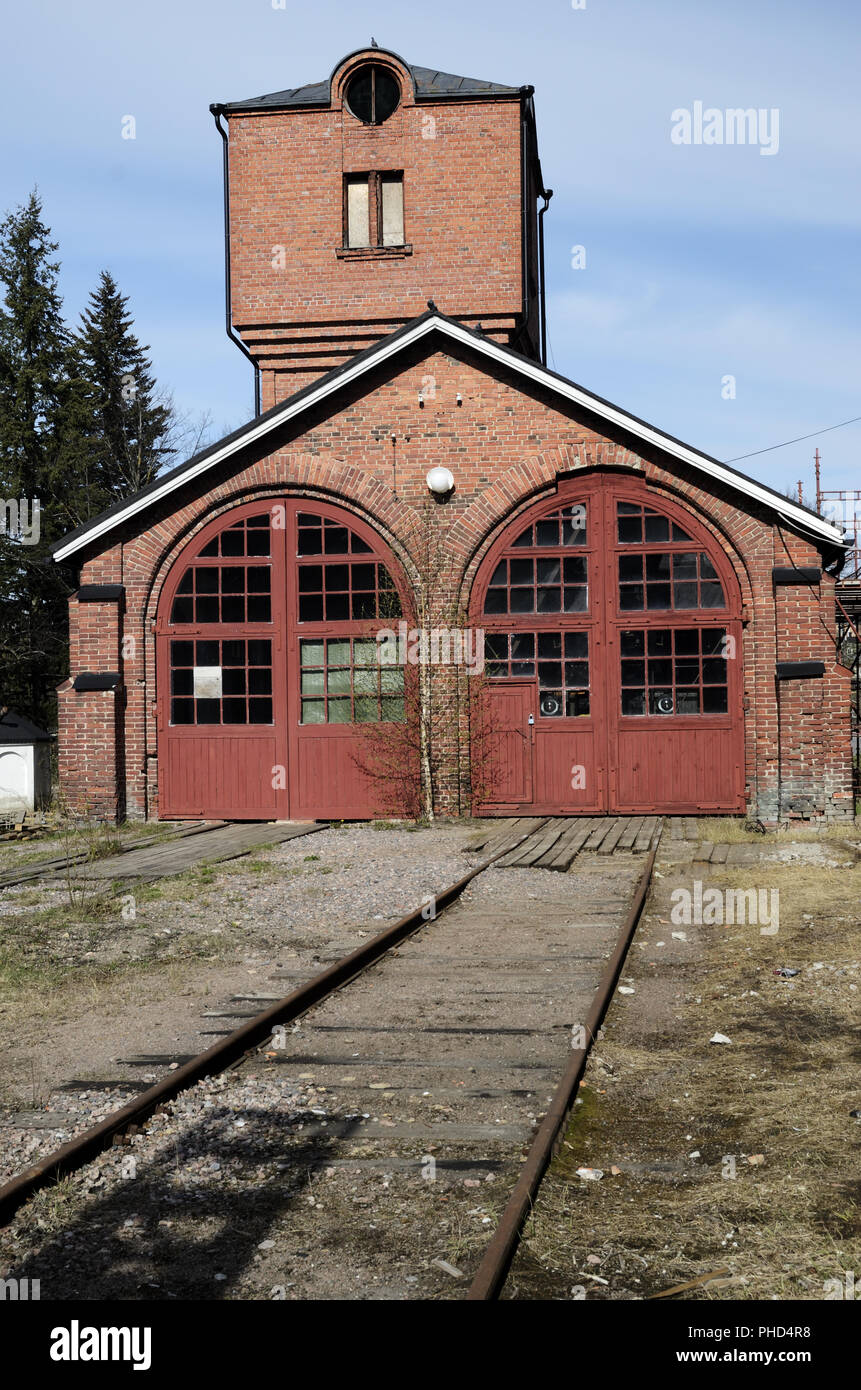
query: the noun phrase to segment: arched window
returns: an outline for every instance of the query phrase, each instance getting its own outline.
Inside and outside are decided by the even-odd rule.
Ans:
[[[395,77],[387,67],[377,64],[369,64],[360,68],[349,80],[346,90],[346,104],[353,115],[365,124],[379,125],[389,118],[398,107],[400,100],[400,87]]]
[[[502,533],[483,560],[473,589],[472,620],[485,629],[485,685],[480,698],[483,726],[492,731],[477,804],[493,812],[513,807],[534,812],[713,808],[736,809],[744,802],[740,663],[741,617],[738,585],[726,555],[700,521],[641,480],[609,471],[565,480],[555,501],[538,503]]]

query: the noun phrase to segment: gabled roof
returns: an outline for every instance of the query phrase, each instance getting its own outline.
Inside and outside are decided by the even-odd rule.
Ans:
[[[410,64],[389,50],[378,49],[380,55],[387,54],[402,63],[411,72],[417,101],[465,97],[519,96],[522,88],[458,75]],[[218,110],[225,113],[313,106],[329,106],[332,77],[353,54],[349,54],[337,64],[329,79],[244,100],[216,105]],[[362,49],[355,52],[369,52]]]
[[[28,719],[13,710],[7,709],[0,717],[0,746],[15,744],[28,744],[47,741],[51,741],[51,735]]]
[[[764,507],[813,538],[836,548],[843,544],[840,530],[807,508],[667,434],[551,370],[432,308],[252,421],[158,479],[131,498],[118,502],[102,515],[78,528],[52,547],[55,562],[62,561],[134,518],[190,481],[201,476],[251,444],[261,444],[286,424],[299,422],[302,415],[368,373],[434,334],[467,348],[575,406],[663,452]]]

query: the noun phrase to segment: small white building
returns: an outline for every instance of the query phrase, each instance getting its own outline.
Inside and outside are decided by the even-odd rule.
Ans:
[[[51,735],[14,711],[6,710],[0,716],[0,815],[22,817],[25,812],[43,808],[49,803],[51,792],[51,764],[50,751]]]

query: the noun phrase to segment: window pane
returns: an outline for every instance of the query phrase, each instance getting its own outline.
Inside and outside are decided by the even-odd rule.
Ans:
[[[643,690],[629,689],[622,689],[622,713],[626,715],[641,715],[645,714],[645,694]]]
[[[329,692],[342,693],[350,693],[350,672],[349,668],[337,668],[333,670],[329,670],[327,678],[327,687]]]
[[[171,641],[171,662],[173,666],[192,666],[194,663],[194,650],[193,643],[189,641]]]
[[[530,613],[534,611],[534,589],[521,588],[510,590],[510,598],[511,602],[510,611],[513,613]]]
[[[382,209],[382,245],[387,246],[399,246],[404,244],[403,182],[401,178],[393,178],[383,175],[381,181]]]
[[[545,658],[561,657],[562,653],[562,637],[561,633],[540,633],[538,636],[538,654],[540,658]]]
[[[569,633],[565,633],[565,656],[568,658],[585,658],[588,654],[588,637],[586,633],[582,632]]]
[[[645,520],[645,541],[650,542],[664,542],[669,540],[669,520],[663,516],[646,512]]]
[[[670,607],[670,584],[647,584],[647,607],[651,610],[656,610],[665,609]]]
[[[566,716],[571,717],[585,716],[589,714],[589,691],[585,690],[580,690],[568,691],[566,698]]]
[[[319,666],[323,664],[324,658],[324,646],[323,642],[313,642],[304,640],[300,642],[300,664],[303,666]]]
[[[722,588],[719,582],[703,582],[701,585],[701,606],[704,608],[713,608],[724,607],[724,597]]]
[[[347,179],[347,216],[346,243],[347,247],[365,247],[370,245],[369,196],[369,180],[365,176],[359,179]]]
[[[245,699],[224,699],[222,703],[222,723],[227,724],[243,724],[247,723],[246,704]]]
[[[353,660],[355,665],[372,665],[377,664],[377,645],[375,641],[361,640],[356,639],[353,644]],[[334,663],[335,657],[332,650],[339,651],[342,647],[347,646],[347,655],[345,659],[349,661],[349,643],[330,643],[330,664]]]
[[[536,525],[536,543],[537,547],[558,546],[560,542],[559,522],[557,518],[541,520]]]
[[[566,587],[564,590],[564,608],[566,613],[575,612],[584,612],[587,608],[587,590],[585,586],[580,586],[573,588]]]
[[[321,700],[316,700],[302,699],[302,724],[319,724],[325,722],[325,702]]]
[[[537,597],[538,599],[537,608],[539,612],[556,612],[560,611],[561,605],[561,590],[557,587],[551,588],[547,587],[538,589]]]

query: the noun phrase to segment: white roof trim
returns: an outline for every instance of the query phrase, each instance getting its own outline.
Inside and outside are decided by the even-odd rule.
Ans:
[[[771,491],[687,446],[676,441],[533,362],[513,355],[508,349],[445,318],[431,314],[409,330],[383,342],[360,361],[341,370],[334,379],[322,381],[320,385],[297,400],[287,400],[281,409],[259,421],[253,421],[239,436],[200,459],[198,463],[131,501],[124,507],[97,522],[54,552],[54,560],[62,561],[248,445],[258,441],[373,368],[436,330],[582,407],[768,507],[789,522],[832,543],[841,543],[842,534],[838,527],[815,516],[788,499],[779,499]]]

